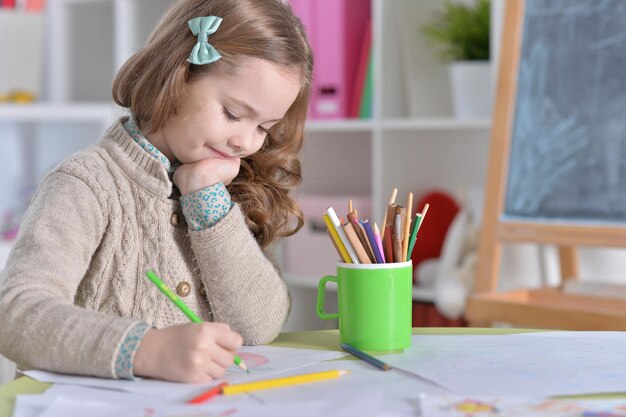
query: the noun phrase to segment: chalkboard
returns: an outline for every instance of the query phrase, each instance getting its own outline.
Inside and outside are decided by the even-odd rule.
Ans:
[[[489,326],[495,322],[509,323],[517,327],[580,330],[626,330],[626,299],[602,299],[592,294],[573,294],[565,289],[580,276],[577,252],[580,247],[626,248],[626,0],[507,0],[497,93],[492,126],[483,220],[481,227],[474,293],[468,298],[466,316],[471,325]],[[544,286],[503,291],[500,282],[503,245],[516,243],[550,245],[558,248],[560,286]]]
[[[514,113],[510,142],[509,164],[504,206],[504,217],[526,220],[613,222],[626,222],[626,0],[525,0]]]

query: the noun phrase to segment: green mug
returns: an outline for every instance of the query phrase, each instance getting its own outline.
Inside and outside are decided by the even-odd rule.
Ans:
[[[339,319],[340,343],[346,343],[361,350],[372,351],[384,351],[401,350],[411,345],[412,322],[412,261],[397,263],[367,264],[337,263],[337,276],[324,276],[318,283],[317,314],[322,319]],[[326,285],[328,281],[337,283],[338,301],[338,313],[328,314],[324,310]]]

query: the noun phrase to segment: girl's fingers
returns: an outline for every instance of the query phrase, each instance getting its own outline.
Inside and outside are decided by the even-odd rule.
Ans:
[[[234,351],[242,346],[243,340],[241,336],[237,333],[232,331],[228,331],[220,335],[216,340],[216,342],[219,346],[228,351]]]
[[[218,379],[223,377],[225,373],[226,369],[226,368],[212,361],[206,366],[205,372],[210,378],[214,379]]]
[[[234,362],[234,353],[221,349],[213,353],[212,358],[213,362],[224,368],[230,367]]]

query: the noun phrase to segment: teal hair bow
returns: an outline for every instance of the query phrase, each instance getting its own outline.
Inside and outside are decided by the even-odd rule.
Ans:
[[[189,62],[196,65],[202,65],[214,62],[221,58],[221,54],[210,44],[206,41],[208,36],[216,32],[222,22],[222,18],[215,16],[208,16],[204,17],[199,17],[189,20],[188,24],[192,32],[198,39],[197,43],[194,46],[188,59]]]

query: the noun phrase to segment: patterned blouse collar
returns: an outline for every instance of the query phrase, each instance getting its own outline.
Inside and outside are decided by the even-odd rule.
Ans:
[[[131,113],[124,124],[124,127],[129,134],[136,143],[150,155],[162,163],[168,173],[172,173],[178,165],[176,164],[172,165],[169,159],[164,155],[153,145],[147,139],[140,130],[137,122]]]

